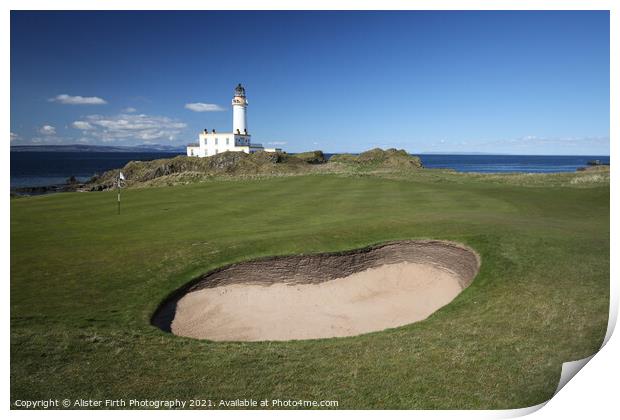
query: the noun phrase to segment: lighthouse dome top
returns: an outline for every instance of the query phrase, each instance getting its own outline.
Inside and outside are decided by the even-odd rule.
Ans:
[[[235,96],[245,97],[245,89],[240,83],[236,86],[235,91]]]

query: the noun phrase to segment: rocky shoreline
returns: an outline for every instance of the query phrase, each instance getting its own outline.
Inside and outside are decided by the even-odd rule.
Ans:
[[[10,192],[12,196],[30,196],[64,192],[71,192],[90,191],[91,186],[87,185],[92,181],[83,182],[79,182],[75,176],[71,176],[62,184],[57,184],[41,186],[36,186],[11,188]]]

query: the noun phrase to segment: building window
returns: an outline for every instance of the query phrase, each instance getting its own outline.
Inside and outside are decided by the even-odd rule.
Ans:
[[[230,144],[229,143],[229,138],[226,138],[226,145]]]
[[[215,138],[215,145],[219,144],[218,143],[218,138]]]
[[[215,154],[219,153],[218,152],[218,149],[215,149]]]

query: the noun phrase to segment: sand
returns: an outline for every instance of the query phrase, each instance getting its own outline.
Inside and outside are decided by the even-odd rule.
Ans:
[[[437,264],[405,262],[399,262],[366,269],[341,278],[315,283],[302,284],[284,281],[271,284],[253,284],[251,277],[240,284],[228,284],[191,291],[178,300],[170,328],[172,333],[182,336],[220,341],[228,340],[239,341],[310,339],[351,336],[400,326],[423,320],[434,312],[454,299],[463,289],[462,281],[456,273]]]

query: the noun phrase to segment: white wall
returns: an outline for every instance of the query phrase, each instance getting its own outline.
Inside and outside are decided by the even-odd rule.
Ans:
[[[237,130],[239,130],[239,133],[243,134],[247,128],[246,109],[246,105],[237,104],[233,104],[233,133],[237,133]]]
[[[251,136],[236,135],[230,132],[216,133],[211,132],[207,134],[203,132],[199,134],[199,144],[198,148],[194,148],[188,145],[187,152],[188,156],[191,156],[191,152],[193,149],[194,156],[199,156],[201,157],[210,156],[227,151],[240,151],[249,153],[250,140]]]
[[[218,153],[229,151],[252,153],[259,151],[275,152],[279,152],[283,149],[277,148],[265,148],[260,144],[251,143],[251,136],[237,135],[233,133],[205,133],[203,132],[199,134],[199,147],[187,146],[187,156],[194,156],[203,157],[212,156]]]
[[[198,147],[187,146],[187,156],[200,156],[200,148]]]

